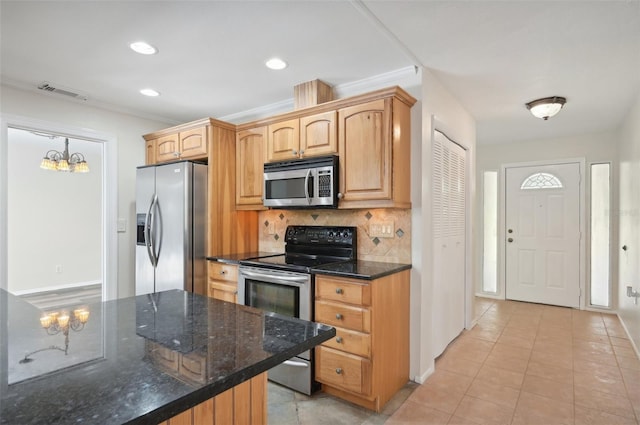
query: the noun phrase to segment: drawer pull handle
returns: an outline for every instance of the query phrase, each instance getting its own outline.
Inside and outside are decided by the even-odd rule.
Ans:
[[[336,294],[343,294],[343,289],[341,288],[336,288],[336,291],[335,289]]]
[[[222,270],[218,273],[221,275],[227,274],[226,273],[226,271],[224,270]]]
[[[339,337],[336,338],[336,342],[338,343],[342,343],[343,342],[343,338],[339,336]]]
[[[341,373],[342,375],[342,368],[336,368],[336,374],[340,375]]]
[[[343,315],[339,313],[337,313],[336,316],[335,316],[337,320],[341,320],[343,319]]]

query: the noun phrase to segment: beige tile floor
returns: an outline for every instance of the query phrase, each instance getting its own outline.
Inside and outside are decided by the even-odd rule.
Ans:
[[[408,398],[385,423],[388,425],[413,424],[514,424],[549,425],[554,424],[597,425],[638,424],[640,417],[640,363],[617,317],[613,315],[519,302],[476,299],[478,323],[472,330],[463,332],[436,361],[435,371],[423,385],[418,386]]]

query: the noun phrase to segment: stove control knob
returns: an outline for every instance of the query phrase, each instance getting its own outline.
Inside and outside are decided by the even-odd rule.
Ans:
[[[329,237],[332,238],[334,237],[334,232],[332,231],[329,232]]]

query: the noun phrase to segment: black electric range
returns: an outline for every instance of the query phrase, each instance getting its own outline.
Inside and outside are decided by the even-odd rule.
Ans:
[[[327,264],[345,262],[355,260],[357,255],[357,227],[345,226],[288,226],[285,235],[285,253],[253,258],[240,261],[240,265],[244,265],[274,269],[309,273],[312,268]]]

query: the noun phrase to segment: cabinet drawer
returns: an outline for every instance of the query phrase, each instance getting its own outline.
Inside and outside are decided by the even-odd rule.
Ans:
[[[208,296],[217,299],[230,302],[237,303],[237,284],[225,282],[226,281],[209,280],[208,289]]]
[[[153,363],[157,365],[162,369],[173,372],[178,372],[179,364],[179,356],[177,352],[169,349],[161,345],[147,340],[147,352]]]
[[[371,392],[371,362],[361,357],[344,353],[321,346],[316,349],[316,378],[319,382],[330,385],[339,387],[345,390],[368,396]]]
[[[369,284],[356,282],[352,280],[320,276],[316,276],[316,298],[326,299],[359,305],[365,305],[367,306],[371,304],[371,292]]]
[[[339,303],[319,300],[315,304],[315,321],[338,327],[346,328],[352,330],[363,332],[370,332],[370,327],[371,319],[370,310],[366,308],[357,307]]]
[[[341,328],[336,328],[336,336],[321,345],[332,348],[360,356],[370,358],[371,354],[371,338],[370,334],[353,331]]]
[[[209,279],[222,280],[235,283],[237,284],[238,274],[238,266],[232,264],[210,261],[208,263],[208,275]]]

